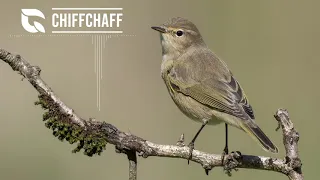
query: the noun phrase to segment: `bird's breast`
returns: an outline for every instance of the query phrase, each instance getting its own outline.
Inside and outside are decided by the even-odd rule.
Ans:
[[[212,109],[209,108],[198,102],[192,98],[181,93],[173,91],[174,92],[170,93],[171,96],[173,100],[180,110],[188,117],[193,120],[197,122],[202,122],[203,119],[209,120],[208,124],[213,125],[221,123],[221,121],[214,116],[213,115]]]
[[[163,55],[163,58],[161,66],[161,75],[163,79],[169,93],[171,97],[174,102],[178,107],[186,116],[195,121],[200,122],[205,119],[209,120],[208,124],[212,125],[220,123],[221,121],[214,117],[211,109],[208,107],[202,104],[190,97],[178,92],[171,88],[171,84],[169,78],[169,76],[173,70],[174,61],[168,56]]]

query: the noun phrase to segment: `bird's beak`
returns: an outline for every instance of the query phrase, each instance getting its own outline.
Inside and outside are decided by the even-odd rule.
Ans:
[[[158,26],[155,26],[151,27],[151,28],[162,33],[166,33],[167,31],[165,27]]]

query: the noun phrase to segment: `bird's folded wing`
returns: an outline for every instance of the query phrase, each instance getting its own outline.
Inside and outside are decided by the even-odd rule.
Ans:
[[[177,79],[171,76],[169,76],[170,85],[172,89],[178,92],[190,97],[199,102],[209,107],[218,111],[226,113],[237,117],[244,120],[254,119],[254,114],[252,108],[249,103],[242,89],[239,84],[231,74],[229,80],[222,81],[215,78],[208,78],[202,81],[195,83],[192,85]]]

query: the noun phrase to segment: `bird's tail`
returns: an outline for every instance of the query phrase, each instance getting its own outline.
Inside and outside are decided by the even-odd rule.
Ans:
[[[272,142],[258,126],[253,120],[249,120],[250,122],[245,123],[241,123],[241,125],[240,125],[245,132],[246,132],[255,140],[261,145],[263,149],[269,152],[276,153],[278,153],[278,148]]]

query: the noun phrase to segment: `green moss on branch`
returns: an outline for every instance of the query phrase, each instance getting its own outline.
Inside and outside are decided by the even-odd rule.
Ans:
[[[83,149],[84,150],[84,154],[91,157],[95,154],[100,155],[105,149],[107,143],[105,139],[106,139],[104,133],[96,130],[98,129],[91,125],[89,126],[82,127],[72,122],[69,117],[61,112],[59,106],[54,103],[48,96],[42,95],[38,95],[39,100],[34,105],[40,105],[45,111],[43,115],[43,121],[45,121],[45,126],[53,131],[53,135],[61,141],[67,141],[71,144],[78,143],[76,148],[71,152],[76,153]],[[86,122],[90,124],[90,121]]]

